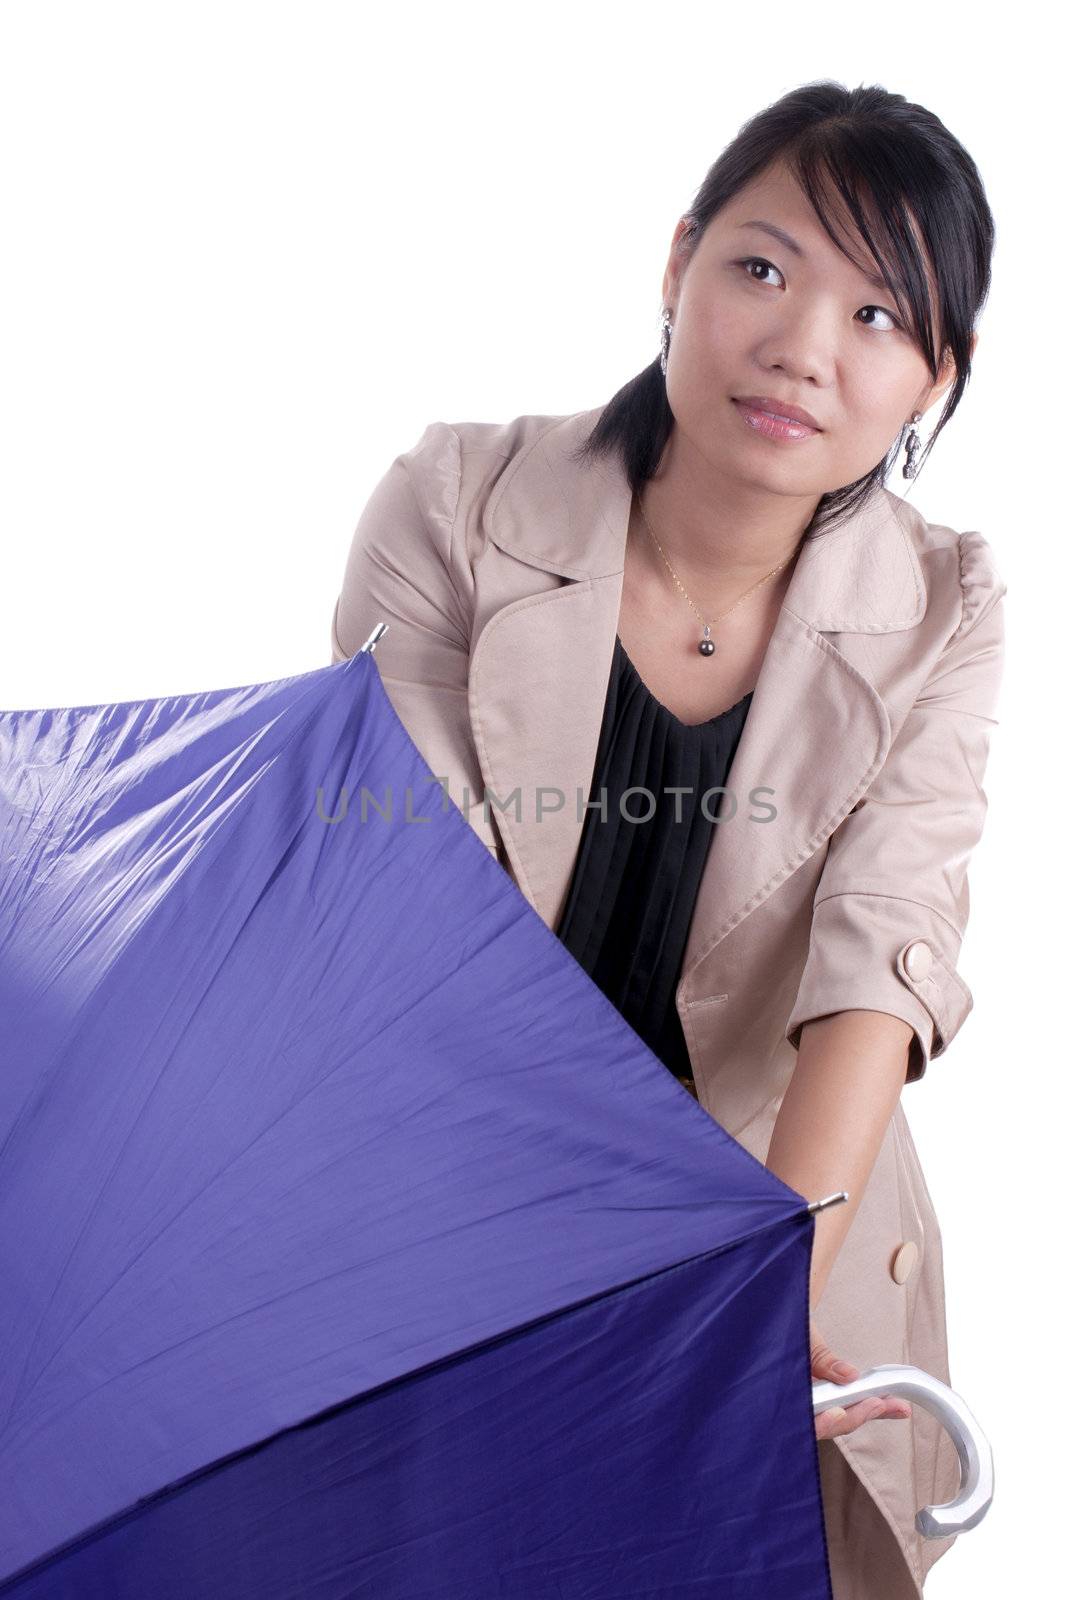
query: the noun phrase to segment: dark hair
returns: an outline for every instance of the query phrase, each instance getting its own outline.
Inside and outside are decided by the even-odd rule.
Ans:
[[[904,321],[922,351],[934,382],[947,348],[956,366],[940,420],[921,457],[922,462],[959,403],[971,372],[970,338],[990,285],[994,223],[974,160],[932,112],[876,84],[849,89],[832,80],[801,85],[749,120],[711,166],[686,214],[687,231],[679,245],[691,254],[719,209],[770,165],[781,161],[799,182],[833,243],[854,260],[830,225],[825,198],[833,185],[895,296]],[[675,421],[658,358],[613,395],[575,455],[581,461],[612,450],[621,457],[633,491],[654,475]],[[824,534],[830,524],[859,509],[883,486],[902,443],[903,428],[889,454],[861,479],[822,496],[809,529]],[[927,251],[939,304],[930,306],[922,249]],[[921,239],[914,238],[906,211],[914,217]],[[941,346],[935,350],[936,322]]]

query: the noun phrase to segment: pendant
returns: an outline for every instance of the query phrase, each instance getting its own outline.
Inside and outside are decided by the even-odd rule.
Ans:
[[[709,658],[715,651],[715,645],[710,636],[710,626],[706,624],[704,628],[704,636],[699,644],[699,650],[702,655]]]

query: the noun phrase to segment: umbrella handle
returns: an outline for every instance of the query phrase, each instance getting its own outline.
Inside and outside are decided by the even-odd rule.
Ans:
[[[886,1364],[870,1367],[855,1380],[841,1384],[826,1380],[812,1383],[814,1415],[835,1405],[847,1405],[874,1395],[895,1395],[922,1406],[934,1415],[953,1440],[960,1461],[961,1483],[957,1496],[948,1503],[921,1508],[914,1519],[917,1530],[926,1537],[948,1537],[976,1526],[987,1512],[995,1492],[992,1448],[965,1404],[953,1390],[922,1369],[907,1365]]]

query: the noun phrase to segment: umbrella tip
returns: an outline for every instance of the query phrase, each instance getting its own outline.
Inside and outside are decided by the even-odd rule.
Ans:
[[[361,647],[362,652],[372,652],[376,645],[388,630],[389,624],[381,622],[374,629]]]
[[[835,1204],[845,1201],[849,1198],[847,1191],[839,1191],[822,1199],[810,1203],[807,1208],[808,1212],[812,1214]]]

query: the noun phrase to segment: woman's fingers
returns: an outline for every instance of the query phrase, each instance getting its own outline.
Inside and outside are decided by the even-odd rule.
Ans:
[[[866,1422],[882,1418],[889,1420],[904,1420],[911,1416],[911,1405],[897,1396],[871,1396],[846,1406],[831,1407],[815,1416],[815,1432],[817,1438],[830,1438],[852,1433]],[[860,1368],[835,1355],[812,1320],[810,1324],[812,1379],[847,1384],[860,1376]]]
[[[859,1368],[835,1355],[815,1325],[810,1323],[811,1343],[811,1371],[814,1378],[844,1383],[852,1381],[860,1376]]]
[[[846,1406],[830,1407],[815,1416],[815,1433],[817,1438],[832,1437],[851,1433],[866,1422],[878,1419],[889,1420],[906,1420],[911,1414],[910,1404],[897,1396],[878,1397],[872,1396]]]
[[[815,1419],[815,1437],[820,1438],[832,1438],[852,1433],[866,1422],[873,1419],[878,1412],[873,1400],[869,1399],[847,1407],[839,1406],[832,1407],[818,1414]]]

